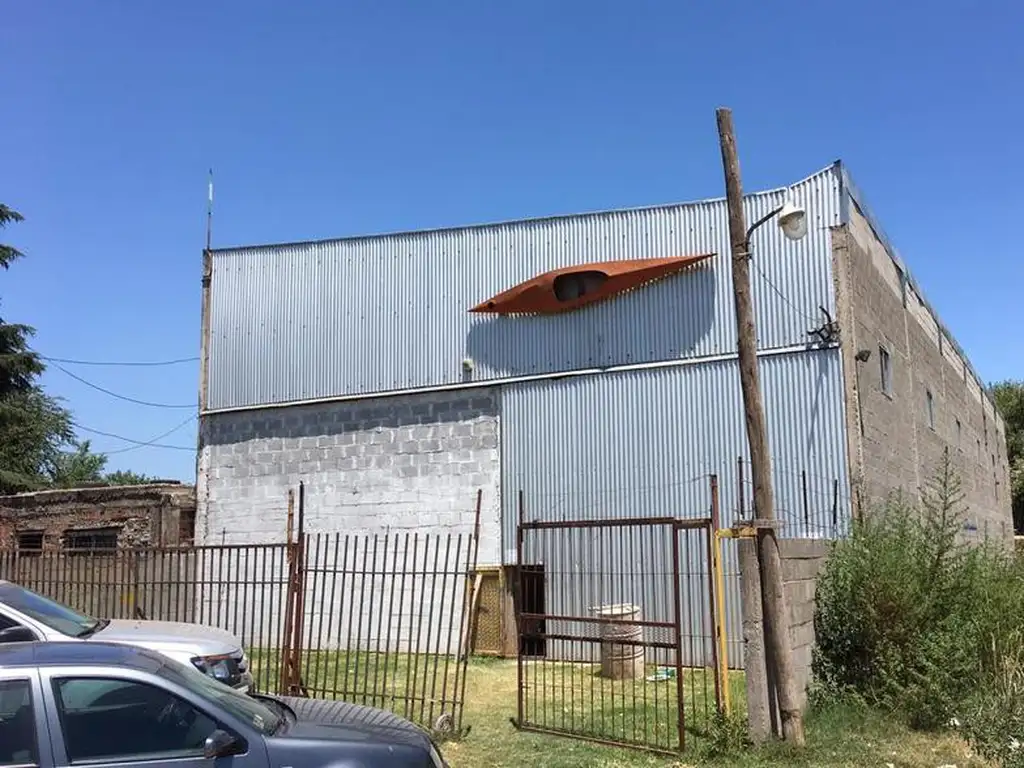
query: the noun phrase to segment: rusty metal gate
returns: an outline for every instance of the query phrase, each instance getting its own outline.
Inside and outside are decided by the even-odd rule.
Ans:
[[[716,605],[714,524],[711,518],[683,519],[664,517],[534,522],[523,521],[521,512],[517,535],[518,570],[514,597],[518,638],[518,728],[673,754],[685,749],[688,735],[702,735],[722,703],[725,680],[718,653],[722,632]]]
[[[265,544],[229,544],[189,547],[152,547],[75,550],[14,547],[0,549],[0,576],[94,616],[182,621],[216,626],[237,636],[246,650],[255,688],[260,691],[341,700],[389,709],[446,738],[463,734],[471,585],[476,571],[482,492],[466,500],[465,510],[475,515],[472,531],[463,534],[394,532],[378,534],[309,533],[305,529],[305,491],[300,482],[297,506],[292,491],[288,491],[285,541]]]

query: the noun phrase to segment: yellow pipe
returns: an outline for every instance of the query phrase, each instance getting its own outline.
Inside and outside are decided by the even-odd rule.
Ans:
[[[715,544],[713,552],[713,567],[715,576],[716,590],[715,598],[719,620],[718,640],[719,644],[719,674],[723,689],[723,701],[726,714],[731,714],[730,688],[728,674],[727,637],[726,631],[727,623],[725,614],[724,595],[724,570],[722,564],[721,539],[725,531],[715,531]]]

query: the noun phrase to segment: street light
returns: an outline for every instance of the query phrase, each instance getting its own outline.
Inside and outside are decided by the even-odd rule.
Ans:
[[[749,240],[755,230],[774,217],[778,215],[778,224],[784,235],[789,239],[793,241],[801,240],[807,233],[807,220],[806,211],[788,199],[783,205],[774,209],[751,225],[746,233],[748,257],[749,257]]]
[[[791,240],[796,241],[801,240],[807,233],[807,217],[804,209],[795,205],[791,202],[787,201],[778,212],[778,217],[779,225],[786,237]]]

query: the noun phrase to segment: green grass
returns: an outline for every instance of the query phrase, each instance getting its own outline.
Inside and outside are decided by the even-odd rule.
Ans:
[[[929,735],[912,732],[881,715],[848,706],[810,714],[807,721],[808,747],[799,753],[780,743],[712,759],[704,757],[707,741],[698,737],[688,740],[688,750],[673,758],[629,749],[610,747],[569,738],[516,731],[509,721],[516,714],[516,666],[514,661],[473,659],[469,669],[465,721],[472,729],[464,739],[444,745],[445,755],[454,768],[512,768],[526,765],[547,768],[637,768],[649,766],[673,767],[715,765],[745,768],[780,768],[784,766],[885,766],[890,763],[898,768],[933,768],[946,764],[966,768],[979,768],[988,764],[972,756],[964,743],[951,735]],[[731,690],[742,689],[742,675],[732,676]],[[742,700],[737,707],[742,715]]]
[[[517,669],[515,660],[475,658],[469,663],[462,725],[471,729],[463,738],[443,743],[443,750],[453,768],[518,768],[525,765],[541,768],[638,768],[648,766],[671,768],[712,765],[764,768],[787,766],[895,766],[899,768],[934,768],[943,764],[969,768],[989,765],[971,754],[964,742],[950,734],[932,735],[913,732],[885,716],[856,707],[836,707],[807,715],[808,747],[799,753],[779,743],[713,758],[707,757],[714,700],[713,680],[709,672],[683,673],[683,691],[686,708],[686,751],[673,757],[609,746],[573,738],[517,730],[510,721],[517,716]],[[677,743],[676,682],[612,681],[597,676],[592,666],[529,662],[527,722],[595,737],[641,741],[673,749]],[[428,726],[441,710],[440,700],[430,701],[431,684],[436,680],[434,699],[440,699],[446,658],[425,664],[424,657],[396,654],[324,652],[303,655],[303,678],[312,694],[387,708]],[[280,654],[256,649],[249,652],[256,678],[276,682],[280,668]],[[730,673],[730,689],[734,713],[744,716],[743,673]],[[448,657],[448,699],[454,692],[455,661]]]
[[[599,665],[529,660],[524,666],[524,725],[599,739],[643,745],[674,752],[679,746],[678,700],[681,692],[685,717],[684,734],[687,743],[706,738],[710,720],[716,711],[716,695],[714,677],[710,669],[683,669],[681,686],[673,676],[666,680],[648,680],[659,668],[648,664],[642,678],[635,680],[612,680],[601,676]],[[742,710],[744,685],[742,672],[730,675],[731,698]]]
[[[434,728],[442,713],[452,714],[456,697],[456,685],[463,687],[463,672],[453,657],[371,652],[320,651],[302,653],[299,674],[310,697],[336,699],[388,709],[429,728]],[[280,693],[281,656],[280,651],[256,648],[249,651],[250,665],[258,690]]]

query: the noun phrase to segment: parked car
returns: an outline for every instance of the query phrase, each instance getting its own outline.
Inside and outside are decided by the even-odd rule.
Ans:
[[[68,641],[125,643],[152,649],[180,662],[191,665],[230,687],[248,691],[253,683],[244,649],[233,635],[217,628],[189,623],[139,620],[98,619],[84,614],[12,582],[0,580],[0,643],[36,641]]]
[[[220,684],[187,665],[178,664],[151,650],[121,644],[66,642],[17,643],[0,646],[0,765],[48,768],[86,762],[91,766],[146,764],[150,766],[207,766],[220,757],[234,768],[320,768],[348,766],[367,768],[442,768],[447,764],[426,732],[390,712],[336,701],[247,695]]]

